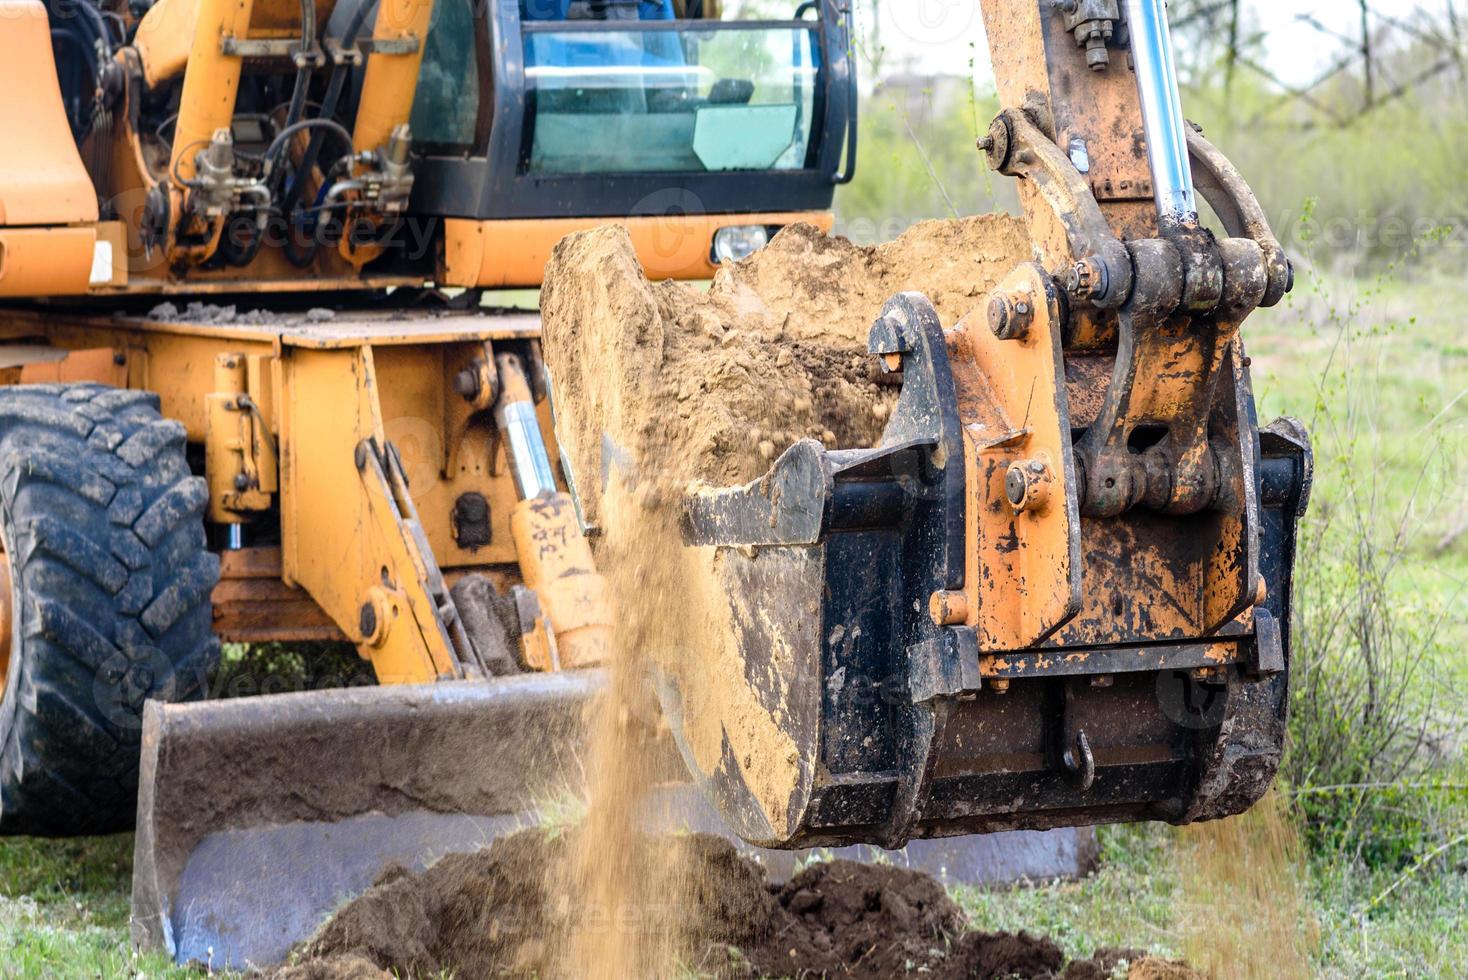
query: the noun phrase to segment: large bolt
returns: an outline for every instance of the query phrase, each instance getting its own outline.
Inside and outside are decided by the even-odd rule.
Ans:
[[[456,374],[453,384],[455,392],[468,401],[473,401],[478,397],[480,386],[479,373],[472,368],[465,368]]]
[[[1053,478],[1048,464],[1043,459],[1020,460],[1010,465],[1006,473],[1005,484],[1006,496],[1015,514],[1042,509],[1048,501]]]
[[[937,626],[963,625],[967,620],[969,609],[966,595],[960,591],[937,590],[930,597],[930,617]]]
[[[396,608],[390,595],[385,588],[374,586],[368,590],[364,601],[359,609],[358,625],[360,636],[358,642],[375,648],[384,644],[390,631]]]
[[[996,337],[1002,340],[1020,339],[1024,337],[1033,321],[1033,305],[1027,293],[995,293],[991,298],[988,310],[988,319],[990,328]]]
[[[369,601],[363,604],[359,611],[359,631],[364,641],[371,642],[377,633],[378,621],[376,610],[373,602]]]
[[[991,297],[988,308],[988,320],[991,331],[997,336],[1001,336],[1008,328],[1010,313],[1009,305],[1006,297],[1000,294],[996,294]]]
[[[985,154],[986,162],[991,169],[997,170],[1002,167],[1009,153],[1009,130],[1001,116],[992,121],[988,133],[977,140],[976,144],[979,150]]]

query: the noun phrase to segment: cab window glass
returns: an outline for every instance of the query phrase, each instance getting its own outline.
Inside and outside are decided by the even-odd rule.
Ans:
[[[595,16],[577,17],[579,0],[521,0],[522,9],[542,14],[540,26],[527,21],[524,56],[528,93],[527,136],[521,169],[535,174],[698,172],[803,169],[810,146],[819,58],[817,25],[700,29],[687,12],[709,9],[668,0],[610,0],[584,8]],[[639,22],[677,21],[677,29],[639,30]],[[620,22],[617,27],[577,28],[583,19]]]
[[[415,142],[428,145],[466,147],[473,144],[481,92],[476,45],[475,0],[439,0],[435,2],[409,122]]]

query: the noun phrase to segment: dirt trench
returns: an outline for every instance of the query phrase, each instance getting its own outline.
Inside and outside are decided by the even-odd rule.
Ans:
[[[931,980],[966,978],[1032,978],[1036,980],[1196,980],[1205,976],[1182,964],[1127,950],[1101,950],[1089,959],[1067,962],[1059,946],[1042,936],[976,931],[936,879],[907,869],[840,860],[808,866],[787,883],[771,883],[757,864],[739,855],[728,841],[707,835],[644,837],[637,844],[639,861],[665,861],[671,849],[687,883],[656,906],[599,908],[566,891],[558,873],[579,833],[527,829],[473,854],[448,856],[418,876],[389,868],[370,891],[340,910],[311,941],[296,951],[294,963],[269,974],[270,980],[385,980],[390,977],[430,978],[450,973],[463,980],[497,977],[567,978],[559,951],[571,934],[591,928],[633,945],[659,932],[675,932],[686,938],[680,968],[699,976],[726,978],[785,977],[882,980],[910,975]]]

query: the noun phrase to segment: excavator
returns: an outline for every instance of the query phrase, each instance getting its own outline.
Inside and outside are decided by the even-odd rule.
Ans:
[[[616,628],[558,444],[535,316],[487,309],[482,290],[537,286],[549,251],[564,234],[613,221],[626,225],[648,275],[704,280],[799,220],[829,229],[833,189],[853,177],[857,97],[847,3],[807,0],[775,20],[707,0],[1,0],[0,75],[8,82],[0,160],[0,597],[0,832],[57,835],[135,828],[133,940],[220,967],[277,957],[342,899],[339,882],[416,854],[445,828],[490,840],[565,784]],[[1257,422],[1240,324],[1290,291],[1290,263],[1239,171],[1183,115],[1163,0],[980,0],[1002,110],[978,146],[990,168],[1015,180],[1034,252],[964,319],[944,324],[920,293],[894,295],[871,329],[869,352],[901,392],[879,446],[864,451],[797,442],[755,484],[690,491],[682,509],[686,545],[714,550],[734,616],[745,700],[761,705],[781,738],[745,744],[732,722],[719,759],[669,752],[725,826],[762,848],[879,844],[1135,820],[1200,821],[1246,810],[1272,782],[1284,741],[1294,535],[1309,494],[1313,458],[1302,426]],[[203,701],[222,643],[349,641],[373,671],[375,686]],[[696,674],[656,689],[676,746],[698,702]],[[329,852],[333,873],[291,875],[292,904],[255,876],[261,867],[316,867]],[[262,913],[248,938],[230,929]]]

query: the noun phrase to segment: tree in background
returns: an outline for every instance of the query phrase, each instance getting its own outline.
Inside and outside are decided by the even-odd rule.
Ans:
[[[1340,52],[1312,84],[1286,83],[1272,59],[1257,17],[1263,0],[1173,0],[1171,7],[1187,111],[1247,174],[1281,237],[1290,242],[1308,203],[1314,208],[1316,261],[1380,267],[1418,249],[1420,264],[1461,264],[1466,246],[1462,178],[1468,141],[1468,86],[1458,0],[1437,0],[1408,7],[1379,0],[1341,0],[1336,20],[1315,24],[1323,42]],[[899,66],[883,56],[878,0],[856,3],[856,54],[864,82],[858,179],[837,196],[839,226],[856,239],[887,238],[915,220],[1014,208],[1013,187],[989,173],[973,144],[997,109],[990,78],[924,75],[920,66]]]

